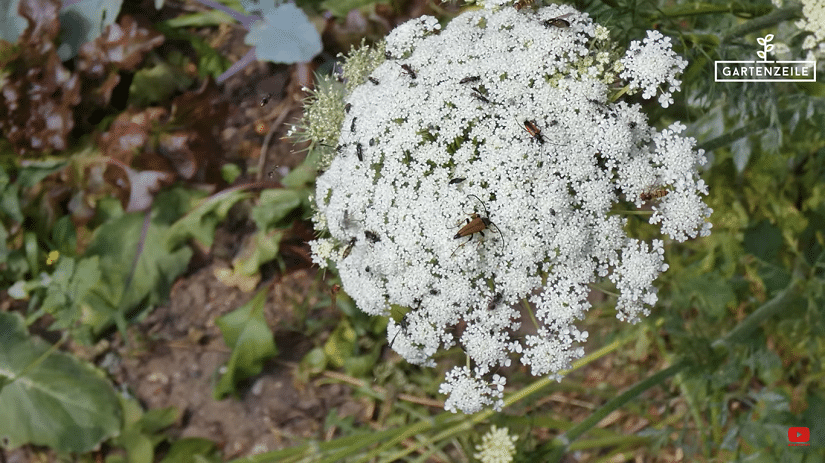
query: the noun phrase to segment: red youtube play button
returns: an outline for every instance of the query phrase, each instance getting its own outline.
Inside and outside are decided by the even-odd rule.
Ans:
[[[789,442],[794,443],[807,443],[810,439],[810,433],[809,428],[805,427],[790,427],[788,430],[788,438]]]

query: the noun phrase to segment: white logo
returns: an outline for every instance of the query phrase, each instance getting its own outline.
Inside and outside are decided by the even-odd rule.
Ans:
[[[757,43],[764,48],[756,53],[762,61],[715,61],[715,81],[722,82],[816,82],[816,61],[774,61],[768,60],[768,53],[774,50],[775,46],[769,43],[773,40],[774,35],[770,34],[762,38],[757,38]]]

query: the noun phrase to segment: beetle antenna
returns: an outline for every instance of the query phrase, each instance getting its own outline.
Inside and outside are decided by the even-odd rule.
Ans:
[[[485,210],[487,217],[489,217],[489,213],[487,209],[485,204],[481,201],[479,197],[473,194],[471,194],[467,196],[470,197],[474,197],[482,206]]]

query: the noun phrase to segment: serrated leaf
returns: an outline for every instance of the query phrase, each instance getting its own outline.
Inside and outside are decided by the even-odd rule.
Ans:
[[[262,370],[264,361],[278,354],[274,341],[273,334],[266,323],[263,313],[263,309],[267,294],[266,290],[262,290],[251,300],[241,307],[217,319],[215,323],[221,329],[226,345],[232,349],[232,353],[226,368],[226,372],[219,380],[215,388],[214,396],[217,400],[235,391],[235,386],[237,382],[258,374]]]
[[[289,64],[310,61],[322,50],[320,35],[304,12],[292,3],[280,5],[263,12],[262,19],[253,23],[249,32],[245,38],[245,43],[256,47],[255,53],[258,60]]]
[[[120,431],[121,411],[118,399],[110,383],[94,368],[72,356],[59,352],[48,352],[49,346],[41,340],[28,335],[21,316],[11,313],[0,313],[0,376],[5,384],[0,393],[0,436],[4,437],[11,448],[26,444],[45,445],[59,452],[89,452],[106,439],[115,435]]]

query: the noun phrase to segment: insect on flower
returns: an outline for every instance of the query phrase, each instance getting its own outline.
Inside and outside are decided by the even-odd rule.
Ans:
[[[562,18],[569,17],[573,13],[569,13],[553,18],[547,20],[542,23],[548,28],[552,27],[565,28],[570,27],[570,22]]]
[[[407,314],[404,314],[400,321],[398,321],[399,326],[399,330],[397,331],[396,332],[392,339],[389,343],[389,345],[391,348],[395,340],[399,333],[403,331],[406,336],[407,328],[408,330]]]
[[[523,123],[524,128],[530,135],[532,137],[540,144],[544,144],[544,139],[541,133],[541,131],[536,124],[535,121],[525,120]]]
[[[360,142],[358,143],[356,143],[356,154],[359,160],[359,161],[363,161],[363,155],[362,146]]]
[[[462,84],[479,81],[481,77],[477,76],[469,76],[460,80],[459,83]]]
[[[536,1],[534,0],[520,0],[516,2],[515,2],[514,6],[517,11],[518,11],[527,6],[531,5]]]
[[[454,178],[449,181],[449,184],[457,184],[462,182],[467,179],[465,178]]]
[[[450,256],[454,255],[457,250],[471,241],[474,234],[479,233],[483,238],[484,234],[483,231],[491,226],[495,228],[497,232],[501,237],[503,242],[503,235],[497,225],[489,219],[489,213],[481,200],[475,195],[468,195],[468,197],[472,196],[484,207],[486,216],[483,217],[475,212],[471,213],[469,218],[466,219],[466,223],[453,238],[457,239],[465,237],[470,237],[467,241],[456,248]]]
[[[490,103],[490,100],[486,98],[478,87],[473,87],[472,90],[473,90],[472,95],[473,96],[477,99],[486,103]]]
[[[376,233],[369,230],[365,230],[364,232],[366,239],[367,239],[374,244],[380,241],[380,236]]]
[[[375,85],[379,85],[381,83],[378,80],[371,76],[369,76],[368,79],[371,83]]]
[[[656,199],[661,199],[669,193],[669,190],[662,188],[652,188],[640,194],[640,198],[643,202],[647,202]]]
[[[409,64],[402,64],[401,67],[409,74],[412,79],[416,79],[417,78],[417,74],[415,72]]]
[[[343,250],[341,259],[348,257],[354,246],[356,242],[357,237],[353,237],[349,242],[345,249]]]
[[[344,108],[346,113],[348,113],[350,110],[352,106],[351,103],[347,103]]]

